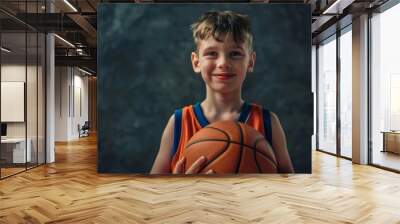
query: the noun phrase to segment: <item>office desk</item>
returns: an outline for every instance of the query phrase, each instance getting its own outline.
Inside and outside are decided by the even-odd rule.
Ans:
[[[26,138],[28,143],[25,152],[25,138],[8,138],[4,139],[1,139],[1,154],[2,158],[6,160],[6,162],[13,163],[20,163],[31,162],[31,145],[32,143],[30,138]],[[25,161],[26,159],[27,157],[27,161]]]
[[[400,132],[398,131],[395,132],[391,131],[388,131],[384,132],[380,132],[383,133],[383,152],[390,152],[400,154]]]

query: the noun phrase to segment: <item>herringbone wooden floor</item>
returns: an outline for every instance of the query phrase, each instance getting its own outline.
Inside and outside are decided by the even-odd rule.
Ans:
[[[96,171],[96,139],[92,137],[65,144],[56,144],[56,163],[40,167],[0,181],[0,223],[374,223],[400,223],[400,175],[368,166],[352,165],[350,161],[336,158],[319,152],[313,152],[313,174],[285,176],[273,175],[257,176],[223,177],[149,177],[129,175],[99,175]]]

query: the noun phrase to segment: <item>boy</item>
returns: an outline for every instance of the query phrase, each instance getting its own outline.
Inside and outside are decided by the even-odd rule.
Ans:
[[[248,16],[229,11],[222,12],[207,12],[195,23],[191,26],[195,43],[198,48],[191,55],[192,66],[195,73],[201,74],[202,78],[206,85],[206,98],[203,102],[185,107],[175,112],[168,121],[162,136],[160,148],[151,171],[152,174],[163,174],[167,173],[180,174],[196,174],[206,162],[205,157],[200,157],[189,169],[184,170],[185,159],[182,155],[186,142],[200,129],[210,123],[221,120],[232,120],[245,123],[263,134],[272,145],[278,165],[278,173],[293,173],[293,167],[287,149],[285,135],[278,118],[275,114],[264,109],[260,105],[246,103],[241,96],[241,89],[247,73],[253,71],[256,55],[253,50],[252,35]],[[209,170],[207,174],[213,174],[214,170]]]

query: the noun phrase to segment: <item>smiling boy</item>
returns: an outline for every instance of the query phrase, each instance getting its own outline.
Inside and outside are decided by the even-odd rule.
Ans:
[[[197,50],[191,53],[192,66],[195,73],[200,74],[206,86],[206,97],[202,102],[179,109],[170,118],[164,130],[161,141],[160,148],[150,173],[155,174],[173,173],[178,174],[196,174],[206,162],[205,157],[201,157],[190,167],[185,172],[184,167],[185,159],[183,155],[184,146],[197,131],[210,123],[221,120],[231,120],[245,123],[263,134],[270,143],[274,151],[277,162],[279,173],[294,173],[293,167],[287,148],[285,134],[277,115],[256,104],[245,102],[242,98],[242,86],[247,74],[253,71],[256,59],[256,54],[253,50],[253,39],[248,16],[230,11],[211,11],[202,15],[196,23],[192,24],[193,37]],[[209,170],[209,174],[214,173],[213,169]]]

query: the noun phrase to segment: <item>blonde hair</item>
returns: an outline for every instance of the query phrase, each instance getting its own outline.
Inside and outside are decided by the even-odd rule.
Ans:
[[[228,34],[232,36],[235,42],[241,44],[247,42],[250,53],[253,49],[253,35],[252,37],[250,18],[246,15],[245,15],[230,11],[210,11],[203,14],[196,22],[191,25],[194,40],[197,49],[200,40],[205,40],[212,36],[216,40],[221,41],[221,38]]]

